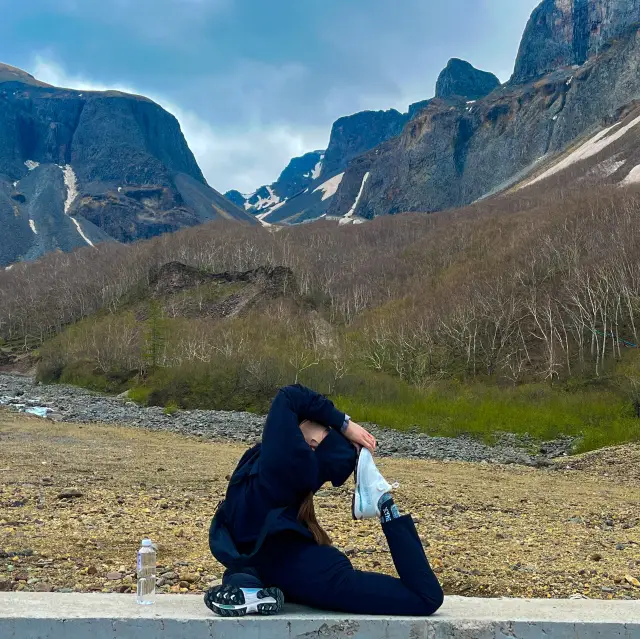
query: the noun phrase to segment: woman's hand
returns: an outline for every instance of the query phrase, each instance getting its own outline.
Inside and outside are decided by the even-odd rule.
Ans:
[[[365,447],[373,454],[375,451],[377,443],[374,437],[364,428],[360,425],[350,420],[348,425],[343,435],[357,447]]]

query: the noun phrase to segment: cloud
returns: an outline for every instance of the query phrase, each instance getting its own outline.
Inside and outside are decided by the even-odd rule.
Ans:
[[[262,125],[258,122],[248,126],[216,127],[193,111],[182,107],[164,96],[124,83],[105,83],[69,72],[54,59],[41,54],[35,56],[30,72],[39,80],[56,86],[89,91],[118,90],[123,92],[144,95],[159,104],[177,118],[187,141],[197,160],[208,182],[215,188],[222,191],[237,189],[243,192],[251,192],[260,185],[271,183],[292,158],[311,150],[326,148],[328,133],[326,127],[306,127],[297,129],[281,124]]]

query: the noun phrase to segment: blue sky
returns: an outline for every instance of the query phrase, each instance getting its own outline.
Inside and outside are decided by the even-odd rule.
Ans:
[[[23,68],[45,82],[75,88],[117,88],[150,96],[175,114],[210,184],[221,191],[234,188],[247,192],[275,179],[291,157],[327,146],[331,125],[338,117],[362,110],[395,108],[405,111],[409,103],[432,97],[437,76],[450,57],[461,57],[507,81],[512,71],[518,45],[527,20],[538,0],[230,0],[0,0],[4,28],[0,44],[0,61]]]

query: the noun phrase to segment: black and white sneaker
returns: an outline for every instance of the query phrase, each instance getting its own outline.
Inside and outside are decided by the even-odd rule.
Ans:
[[[264,615],[275,615],[282,611],[284,604],[284,596],[281,590],[275,587],[261,589],[253,588],[241,588],[231,585],[221,585],[209,589],[204,596],[204,600],[207,607],[216,614],[223,617],[241,617],[253,613]]]

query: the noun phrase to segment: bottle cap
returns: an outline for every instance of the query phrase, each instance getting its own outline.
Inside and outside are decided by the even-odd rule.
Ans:
[[[143,547],[150,547],[153,545],[151,539],[146,538],[141,541]]]

